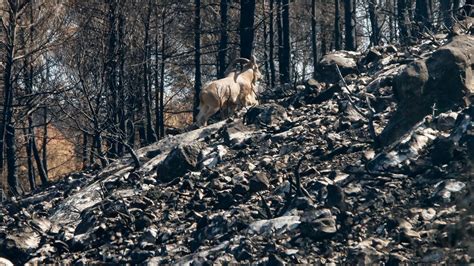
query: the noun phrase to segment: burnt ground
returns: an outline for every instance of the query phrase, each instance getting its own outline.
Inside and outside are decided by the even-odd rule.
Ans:
[[[357,74],[345,75],[345,83],[328,84],[309,81],[305,85],[273,88],[262,95],[266,103],[226,121],[216,123],[208,127],[168,138],[137,151],[142,166],[134,170],[131,157],[118,159],[105,169],[72,174],[63,180],[24,198],[4,201],[0,208],[0,255],[16,264],[29,262],[82,264],[89,263],[259,263],[263,264],[314,263],[472,263],[474,254],[473,171],[474,132],[472,107],[460,107],[441,113],[434,110],[397,141],[381,148],[376,138],[387,124],[397,107],[391,82],[402,66],[411,61],[413,51],[401,53],[394,48],[380,54],[379,58],[364,61]],[[427,41],[419,45],[417,54],[427,53],[433,44]],[[365,53],[355,57],[367,58]]]

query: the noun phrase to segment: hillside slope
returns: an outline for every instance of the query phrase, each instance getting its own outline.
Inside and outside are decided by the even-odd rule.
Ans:
[[[410,262],[419,263],[473,263],[474,253],[473,180],[474,108],[460,105],[427,114],[389,144],[377,147],[373,135],[379,135],[398,111],[404,96],[397,95],[399,105],[395,100],[392,85],[415,57],[429,60],[436,45],[429,40],[405,53],[398,52],[394,47],[382,47],[363,55],[343,52],[329,56],[356,63],[346,68],[339,62],[344,81],[326,87],[311,79],[305,86],[274,88],[262,96],[268,103],[242,112],[238,117],[213,124],[207,127],[167,138],[137,152],[142,166],[135,170],[131,157],[119,159],[101,171],[74,174],[39,193],[20,200],[5,202],[0,208],[0,255],[16,263],[90,263],[99,262],[122,263],[223,263],[228,262],[251,263],[390,263]],[[337,70],[323,69],[329,75],[338,80]],[[335,64],[327,56],[328,66]]]

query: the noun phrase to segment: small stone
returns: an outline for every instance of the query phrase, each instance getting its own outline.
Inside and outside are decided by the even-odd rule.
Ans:
[[[264,172],[260,172],[255,175],[249,180],[249,187],[251,192],[256,192],[264,190],[267,190],[270,186],[269,180]]]
[[[437,126],[438,130],[443,131],[449,130],[453,128],[455,124],[458,114],[459,113],[453,112],[447,112],[449,113],[444,113],[440,114],[437,118]]]
[[[423,220],[427,221],[431,221],[436,215],[436,210],[433,209],[433,208],[429,208],[427,209],[423,209],[421,213],[421,215],[423,219]]]

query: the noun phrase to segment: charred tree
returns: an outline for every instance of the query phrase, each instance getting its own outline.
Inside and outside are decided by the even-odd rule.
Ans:
[[[220,3],[220,18],[221,22],[220,29],[220,35],[218,55],[218,77],[220,78],[224,77],[224,75],[226,68],[226,60],[228,41],[228,10],[229,0],[221,0]]]
[[[255,4],[256,6],[255,0],[242,0],[241,3],[240,22],[239,26],[240,38],[240,49],[241,49],[240,53],[241,57],[250,59],[253,50],[254,34],[254,26],[255,8]]]
[[[274,52],[274,0],[270,0],[269,5],[270,12],[269,13],[269,56],[268,61],[269,59],[270,77],[270,85],[272,89],[275,85],[275,73]]]
[[[354,0],[344,0],[344,8],[345,30],[345,50],[354,51],[356,50],[356,34],[355,17],[354,8],[355,8],[354,4]]]
[[[152,119],[151,108],[151,82],[149,81],[150,77],[150,68],[149,63],[151,59],[150,52],[150,46],[151,48],[150,39],[150,24],[152,9],[152,1],[150,0],[147,7],[146,16],[144,20],[144,49],[143,72],[143,83],[145,95],[145,101],[146,123],[146,142],[147,144],[155,142],[157,138],[155,133]]]
[[[314,79],[316,76],[316,71],[317,65],[319,61],[319,57],[317,47],[317,34],[316,5],[316,0],[312,0],[311,9],[311,45],[312,49],[313,69],[313,75]]]
[[[370,41],[373,46],[379,45],[380,39],[381,38],[380,33],[379,20],[378,7],[377,0],[369,0],[368,3],[369,16],[371,25],[371,32]]]
[[[339,0],[335,0],[335,6],[334,4],[335,9],[334,24],[334,38],[335,50],[341,50],[342,45],[341,44],[341,35],[340,16],[340,2]]]
[[[431,29],[431,22],[432,24],[431,15],[431,9],[430,0],[416,0],[415,13],[414,19],[417,25],[419,33],[420,32],[424,32]]]
[[[289,11],[289,0],[281,0],[281,6],[282,10],[281,13],[282,27],[281,31],[282,39],[282,49],[280,49],[281,54],[280,59],[280,82],[283,84],[290,83],[291,79],[290,72],[290,56],[291,52],[290,41],[290,34]]]
[[[196,117],[199,112],[198,108],[200,101],[200,93],[202,84],[201,77],[201,18],[201,0],[195,0],[194,27],[194,33],[195,31],[194,40],[194,47],[195,51],[194,60],[195,67],[194,96],[193,117],[193,121],[196,121]]]
[[[399,36],[400,42],[402,45],[406,45],[410,43],[411,41],[411,22],[409,9],[410,9],[411,0],[397,0],[397,12],[399,32]]]

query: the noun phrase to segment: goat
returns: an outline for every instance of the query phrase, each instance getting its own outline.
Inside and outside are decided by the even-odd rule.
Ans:
[[[204,87],[199,96],[200,100],[199,113],[196,118],[196,126],[206,126],[209,118],[218,111],[226,109],[228,115],[232,114],[238,107],[256,105],[258,104],[255,91],[256,83],[262,76],[260,72],[254,56],[252,56],[250,60],[243,58],[239,58],[235,60],[229,65],[224,78],[210,82]],[[243,68],[239,73],[237,70],[228,71],[238,62],[244,62],[245,64]]]

